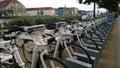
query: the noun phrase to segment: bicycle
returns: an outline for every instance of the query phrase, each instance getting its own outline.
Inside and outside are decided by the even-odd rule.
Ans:
[[[50,38],[52,37],[50,37],[46,35],[45,36],[44,30],[46,29],[45,26],[46,25],[33,25],[35,26],[30,26],[22,28],[27,32],[28,32],[27,36],[28,35],[32,38],[29,40],[31,40],[36,44],[33,49],[32,59],[32,63],[31,68],[39,68],[37,67],[44,68],[57,68],[55,67],[63,68],[67,68],[67,66],[61,61],[51,56],[50,56],[48,52],[49,52],[49,46],[47,46],[47,42],[48,44],[47,40]],[[49,65],[48,63],[49,61]]]
[[[0,40],[0,50],[3,51],[3,54],[2,51],[0,56],[2,66],[9,66],[11,68],[17,68],[15,67],[20,68],[25,68],[24,64],[25,66],[25,64],[22,60],[18,51],[18,49],[14,44],[13,39],[17,37],[12,36],[17,34],[12,33],[14,34],[10,34],[12,32],[10,31],[4,31],[6,32],[2,31],[1,33],[2,37],[2,40]],[[9,33],[8,35],[5,33]]]
[[[26,60],[31,63],[32,62],[32,54],[33,54],[33,49],[35,45],[34,41],[32,40],[31,36],[29,35],[29,32],[30,30],[22,32],[18,36],[20,40],[21,39],[22,40],[22,52],[23,52],[23,54]],[[51,43],[55,40],[54,37],[51,35],[51,33],[48,34],[48,33],[45,33],[45,35],[47,35],[47,36],[51,36],[52,38],[48,39],[48,44],[47,44],[49,46],[50,49],[49,50],[50,52],[53,52],[53,51],[50,51],[54,49],[52,48]],[[47,28],[47,30],[45,31],[50,32],[51,31],[50,28],[52,28],[51,26],[45,28]],[[26,28],[23,29],[27,30]],[[34,28],[31,26],[31,28]],[[36,29],[35,27],[34,29]],[[37,25],[36,25],[37,28]],[[48,29],[49,29],[49,30]]]
[[[57,31],[55,38],[56,36],[57,45],[56,43],[55,51],[53,56],[56,57],[57,53],[57,51],[61,52],[59,54],[59,58],[64,59],[62,58],[66,59],[65,58],[63,55],[65,51],[66,49],[66,51],[68,55],[68,56],[66,56],[67,58],[69,55],[70,58],[75,59],[89,63],[92,63],[91,58],[85,49],[79,46],[74,44],[73,42],[70,42],[72,38],[72,36],[71,32],[68,28],[67,30],[66,24],[67,26],[66,22],[58,22],[57,25],[58,25],[57,30],[58,28],[58,33]],[[87,57],[86,61],[81,59],[84,58],[80,56],[79,51],[83,52],[86,56]]]

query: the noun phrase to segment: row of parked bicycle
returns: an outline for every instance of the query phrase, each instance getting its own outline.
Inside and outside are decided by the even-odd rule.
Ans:
[[[104,48],[106,40],[107,40],[109,33],[111,29],[111,23],[110,25],[107,21],[106,23],[107,17],[108,16],[103,16],[95,19],[83,20],[82,21],[74,20],[69,21],[65,20],[61,20],[60,22],[44,24],[29,26],[15,26],[11,29],[6,30],[2,30],[0,33],[1,33],[0,46],[0,68],[25,68],[25,63],[24,63],[20,53],[18,50],[18,49],[22,49],[23,54],[27,61],[30,62],[31,66],[31,68],[97,68],[97,65],[101,54]]]

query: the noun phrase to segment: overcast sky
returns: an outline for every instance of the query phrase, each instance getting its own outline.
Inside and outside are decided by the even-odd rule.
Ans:
[[[88,10],[92,11],[93,9],[93,5],[86,5],[80,4],[76,1],[78,0],[17,0],[19,1],[27,8],[31,8],[35,7],[33,8],[40,7],[54,7],[55,8],[67,6],[65,7],[75,7],[81,10]],[[106,11],[103,9],[99,10],[102,11]]]

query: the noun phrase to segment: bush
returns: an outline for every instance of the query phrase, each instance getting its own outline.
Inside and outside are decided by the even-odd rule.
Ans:
[[[79,18],[81,17],[75,16],[61,16],[63,17],[55,16],[35,16],[37,17],[24,16],[25,17],[20,17],[12,20],[9,22],[8,23],[6,27],[6,28],[10,28],[15,25],[22,26],[29,26],[33,25],[44,24],[48,23],[57,22],[61,20],[61,19],[65,19],[70,20]]]
[[[34,18],[32,17],[19,17],[21,18],[14,19],[9,22],[8,21],[9,28],[10,28],[15,25],[22,26],[29,26],[34,25]]]

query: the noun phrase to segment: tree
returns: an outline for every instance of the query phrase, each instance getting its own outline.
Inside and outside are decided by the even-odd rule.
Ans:
[[[79,0],[79,3],[88,4],[93,3],[91,2],[96,3],[97,3],[101,0]]]
[[[120,0],[101,0],[101,3],[100,1],[98,5],[100,6],[98,7],[106,8],[110,11],[112,11],[117,12],[119,8],[119,4]]]
[[[119,6],[120,0],[79,0],[79,3],[87,4],[94,3],[94,16],[95,14],[95,4],[97,4],[100,8],[104,8],[109,9],[107,10],[114,12],[112,11],[117,12],[119,8]]]
[[[40,13],[42,15],[44,15],[44,13],[42,9]]]

